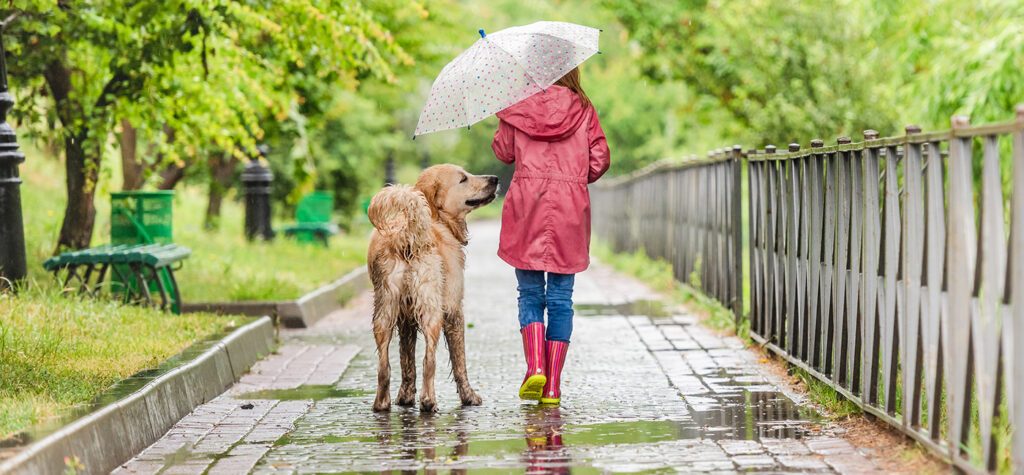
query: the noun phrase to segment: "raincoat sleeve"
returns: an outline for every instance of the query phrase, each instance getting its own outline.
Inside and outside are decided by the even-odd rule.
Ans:
[[[514,138],[515,132],[513,127],[501,119],[499,125],[492,143],[492,149],[498,159],[505,163],[510,164],[514,161]]]
[[[610,154],[605,135],[598,119],[596,112],[592,110],[593,115],[589,123],[588,133],[589,149],[589,164],[588,183],[594,183],[607,171],[610,165]]]

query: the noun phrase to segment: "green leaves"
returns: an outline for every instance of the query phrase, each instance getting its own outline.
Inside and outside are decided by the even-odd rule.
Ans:
[[[392,67],[413,62],[387,30],[374,18],[381,15],[361,3],[343,0],[242,0],[141,0],[128,3],[116,0],[59,3],[41,0],[16,0],[0,14],[19,13],[19,18],[9,26],[4,37],[11,55],[11,82],[20,95],[15,117],[35,118],[34,109],[65,109],[64,120],[26,123],[37,135],[54,137],[86,129],[98,131],[100,141],[118,119],[127,118],[147,141],[159,142],[165,126],[180,131],[170,157],[199,160],[206,149],[251,149],[264,135],[262,124],[269,120],[286,120],[292,103],[325,100],[338,89],[354,89],[360,77],[390,80],[394,75]],[[72,70],[71,100],[66,104],[53,104],[41,68],[54,61]]]
[[[886,135],[902,133],[902,124],[914,122],[929,128],[945,127],[953,113],[967,113],[979,120],[1004,120],[1024,94],[1024,30],[1017,19],[1024,15],[1024,4],[1011,0],[981,0],[968,9],[955,0],[890,2],[874,0],[812,1],[761,0],[752,2],[663,2],[652,0],[605,0],[644,51],[642,62],[645,75],[657,80],[680,79],[724,108],[746,130],[745,139],[757,146],[831,134],[858,137],[863,129],[874,128]]]

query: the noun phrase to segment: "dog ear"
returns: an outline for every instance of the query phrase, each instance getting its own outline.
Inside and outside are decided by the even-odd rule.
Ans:
[[[441,181],[435,169],[426,169],[419,177],[414,188],[422,193],[426,199],[431,212],[432,217],[436,219],[439,215],[438,211],[441,206]]]

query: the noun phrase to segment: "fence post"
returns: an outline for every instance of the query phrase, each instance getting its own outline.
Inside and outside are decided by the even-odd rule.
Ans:
[[[975,234],[975,215],[973,202],[972,143],[971,137],[958,137],[956,131],[969,126],[969,119],[965,116],[952,116],[949,144],[948,227],[946,247],[947,263],[946,274],[948,310],[945,314],[946,320],[942,322],[948,336],[942,344],[946,351],[943,360],[947,373],[950,455],[954,460],[965,454],[970,420],[970,393],[968,389],[972,379],[969,348],[971,341],[971,302],[975,279],[977,240]]]
[[[1011,258],[1009,266],[1011,274],[1011,287],[1010,292],[1012,327],[1013,354],[1009,355],[1010,365],[1008,369],[1010,406],[1014,419],[1011,423],[1016,430],[1013,435],[1012,447],[1013,461],[1018,470],[1024,470],[1024,105],[1017,105],[1016,110],[1016,118],[1017,128],[1013,135],[1013,178],[1011,232]]]
[[[860,201],[857,197],[861,195],[860,185],[859,166],[854,162],[853,151],[837,151],[837,162],[843,173],[845,184],[843,200],[847,200],[843,228],[847,235],[844,239],[845,246],[842,256],[843,266],[838,270],[842,273],[843,293],[837,296],[837,305],[844,309],[844,327],[839,329],[845,333],[842,346],[834,350],[839,353],[839,382],[852,389],[859,383],[858,329],[857,307],[854,300],[858,294],[860,247],[859,241],[861,220],[859,216],[862,210],[858,208]],[[840,136],[836,142],[840,148],[851,143],[852,139],[846,136]]]
[[[732,303],[735,323],[738,328],[743,316],[743,266],[742,243],[742,182],[741,178],[743,153],[740,145],[733,145],[731,152],[732,157],[731,164],[732,176],[731,185],[732,189],[731,204],[731,218],[730,222],[732,237],[732,252],[734,256],[731,280],[734,290]]]
[[[21,180],[19,176],[18,166],[25,160],[24,154],[20,152],[14,129],[6,121],[7,114],[13,105],[13,98],[8,89],[4,48],[0,38],[0,291],[8,286],[14,287],[16,282],[23,280],[27,273],[23,220],[20,193]]]

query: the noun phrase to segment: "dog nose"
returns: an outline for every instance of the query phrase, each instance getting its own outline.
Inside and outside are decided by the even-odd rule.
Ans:
[[[488,176],[487,178],[490,185],[497,185],[498,181],[499,180],[497,176]]]

